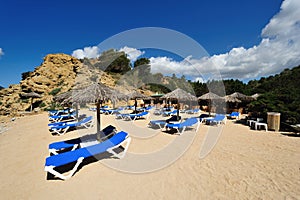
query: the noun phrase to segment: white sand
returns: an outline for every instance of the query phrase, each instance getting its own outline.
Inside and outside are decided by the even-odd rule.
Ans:
[[[0,199],[300,199],[300,138],[284,136],[279,133],[251,130],[246,126],[229,121],[223,128],[222,134],[217,144],[210,154],[203,159],[199,158],[200,147],[210,126],[202,125],[197,133],[189,131],[181,136],[168,134],[159,132],[148,138],[140,138],[134,137],[129,149],[129,153],[150,153],[163,148],[179,136],[190,140],[195,133],[195,138],[189,149],[174,163],[164,168],[154,172],[138,174],[127,173],[114,170],[98,162],[83,166],[71,179],[65,181],[59,180],[48,180],[44,170],[45,158],[49,156],[48,149],[49,143],[77,137],[88,130],[72,131],[63,136],[52,136],[49,132],[47,126],[48,122],[47,113],[19,118],[8,125],[8,130],[0,134]],[[123,124],[116,122],[112,116],[102,116],[102,126],[112,123],[119,127]],[[133,125],[132,130],[136,127],[148,129],[145,121],[138,121]],[[123,160],[131,160],[130,155]],[[133,163],[137,165],[142,163]]]

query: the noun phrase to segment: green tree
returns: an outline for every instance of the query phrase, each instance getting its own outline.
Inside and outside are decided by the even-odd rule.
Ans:
[[[100,69],[109,73],[117,73],[124,74],[129,71],[131,70],[130,61],[126,56],[124,52],[120,52],[113,49],[109,49],[111,50],[104,51],[99,57],[94,65],[96,67]]]
[[[147,58],[141,58],[137,59],[134,63],[134,68],[139,66],[146,65],[150,65],[150,60]]]
[[[32,72],[30,71],[26,71],[28,72],[24,72],[20,75],[22,76],[22,80],[25,80],[28,76],[29,78]]]

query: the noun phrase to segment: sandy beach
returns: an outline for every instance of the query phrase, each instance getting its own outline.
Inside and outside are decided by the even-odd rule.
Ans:
[[[1,199],[300,199],[300,138],[282,135],[278,132],[259,130],[251,130],[248,126],[237,123],[233,120],[227,120],[226,125],[222,125],[222,130],[219,140],[211,152],[201,160],[199,156],[201,146],[209,129],[218,128],[202,124],[196,134],[193,130],[185,132],[182,136],[156,131],[151,137],[137,138],[136,131],[131,134],[130,129],[126,130],[132,137],[132,141],[129,147],[128,154],[123,160],[138,167],[139,163],[130,155],[135,153],[144,154],[151,153],[163,148],[179,137],[191,141],[191,144],[176,161],[161,169],[146,173],[134,173],[115,170],[100,161],[84,165],[70,180],[47,180],[47,174],[44,170],[45,159],[49,156],[48,147],[50,143],[78,137],[86,133],[95,131],[95,126],[94,128],[68,132],[62,136],[52,136],[48,130],[48,114],[46,113],[21,117],[7,124],[7,130],[0,134],[0,176],[1,180],[0,187]],[[150,129],[145,126],[149,120],[142,120],[135,122],[117,122],[113,115],[102,116],[102,127],[112,124],[120,130],[124,123],[130,124],[131,129]],[[104,159],[108,162],[119,163],[118,159]],[[94,112],[84,111],[94,116]]]

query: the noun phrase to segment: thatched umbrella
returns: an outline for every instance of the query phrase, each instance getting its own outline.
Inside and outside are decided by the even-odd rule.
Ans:
[[[62,102],[66,99],[72,96],[73,92],[72,90],[65,92],[57,95],[53,97],[53,100],[57,102]]]
[[[254,98],[250,96],[248,96],[244,94],[237,92],[231,94],[228,96],[234,97],[242,101],[249,101],[254,100]]]
[[[231,95],[227,95],[224,97],[225,101],[225,102],[236,103],[238,103],[242,101],[238,99],[238,98],[230,96]]]
[[[127,95],[128,97],[128,99],[134,99],[135,101],[135,105],[134,103],[135,108],[135,112],[136,114],[137,103],[137,99],[142,99],[149,98],[149,97],[137,91],[135,91]]]
[[[177,89],[162,96],[162,98],[171,99],[177,99],[177,119],[179,119],[179,100],[186,101],[197,101],[197,97],[187,92],[186,91],[179,88],[177,88]]]
[[[257,93],[254,94],[250,96],[255,100],[261,95]]]
[[[223,98],[214,93],[210,92],[207,93],[202,95],[203,96],[198,97],[198,100],[208,100],[209,104],[209,116],[211,113],[211,101],[214,100],[222,100]]]
[[[21,94],[21,96],[26,97],[27,97],[31,98],[31,102],[30,111],[31,113],[32,111],[33,98],[41,98],[41,94],[40,96],[39,94],[34,92],[32,92],[28,93]]]
[[[54,96],[53,100],[57,102],[63,103],[64,101],[65,100],[71,97],[76,90],[72,90],[59,94],[55,96]],[[78,107],[78,103],[76,103],[76,119],[78,122],[79,118]]]
[[[100,106],[101,108],[103,102],[110,100],[113,102],[115,102],[119,100],[126,100],[127,96],[105,85],[101,83],[94,83],[89,86],[75,91],[73,91],[72,97],[70,97],[63,101],[66,102],[87,103],[96,103],[97,111],[97,133],[99,133],[101,129],[100,120]]]

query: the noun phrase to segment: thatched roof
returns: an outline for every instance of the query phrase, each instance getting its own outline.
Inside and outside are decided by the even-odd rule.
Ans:
[[[41,94],[40,96],[39,94],[34,92],[29,92],[31,93],[27,93],[21,94],[21,96],[26,97],[39,98],[41,98]]]
[[[176,99],[182,100],[185,101],[197,101],[197,97],[187,92],[186,91],[179,88],[178,88],[173,91],[162,96],[161,98]]]
[[[248,96],[244,94],[238,92],[234,92],[236,93],[232,93],[232,94],[228,96],[234,97],[240,100],[245,101],[249,101],[254,100],[254,98],[250,96]]]
[[[152,97],[150,97],[145,95],[137,91],[133,91],[135,92],[132,92],[128,94],[127,93],[128,99],[147,99]]]
[[[261,95],[257,93],[253,95],[251,95],[252,99],[253,97],[255,100]]]
[[[72,96],[71,96],[63,101],[64,103],[67,102],[87,103],[94,103],[98,101],[106,101],[110,100],[113,102],[115,102],[119,100],[126,100],[127,96],[101,83],[94,83],[89,86],[72,92]]]
[[[210,100],[208,99],[212,100],[221,99],[223,98],[214,93],[210,92],[208,93],[204,94],[201,96],[197,98],[200,100]]]
[[[59,94],[55,96],[54,96],[53,100],[58,102],[62,102],[66,99],[72,96],[73,91],[71,91],[73,90],[69,91]]]
[[[238,98],[230,96],[231,95],[228,95],[224,97],[225,101],[228,102],[234,102],[232,103],[237,102],[237,103],[240,102],[242,101],[238,99]]]

